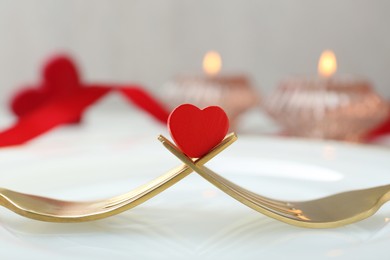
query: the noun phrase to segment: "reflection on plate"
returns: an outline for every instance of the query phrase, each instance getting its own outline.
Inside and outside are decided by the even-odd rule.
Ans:
[[[390,242],[390,207],[385,206],[374,216],[361,222],[337,229],[315,230],[293,227],[266,217],[237,202],[221,192],[194,173],[150,201],[122,214],[106,219],[88,223],[70,224],[45,223],[23,218],[2,208],[0,212],[0,255],[1,259],[22,258],[71,258],[116,259],[181,259],[186,258],[223,259],[300,259],[305,258],[322,259],[335,258],[346,259],[371,258],[374,253],[376,259],[388,259],[390,254],[387,248]],[[258,193],[277,198],[294,200],[314,198],[345,190],[390,183],[390,151],[331,142],[318,143],[299,140],[242,137],[207,165],[225,177]],[[177,165],[179,161],[172,156],[154,139],[141,140],[137,138],[127,145],[116,143],[102,147],[93,145],[52,148],[43,146],[5,149],[0,151],[0,176],[1,186],[20,191],[64,199],[81,200],[106,197],[126,192]]]

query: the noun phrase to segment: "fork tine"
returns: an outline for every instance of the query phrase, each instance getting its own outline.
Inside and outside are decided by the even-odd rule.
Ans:
[[[233,198],[253,209],[265,215],[285,223],[296,226],[308,228],[332,228],[350,224],[364,219],[374,214],[385,202],[390,201],[390,185],[380,186],[362,190],[357,190],[340,193],[317,199],[305,201],[287,202],[280,201],[261,196],[245,189],[225,179],[206,167],[195,163],[187,156],[179,150],[168,139],[159,139],[167,149],[179,159],[209,182]]]

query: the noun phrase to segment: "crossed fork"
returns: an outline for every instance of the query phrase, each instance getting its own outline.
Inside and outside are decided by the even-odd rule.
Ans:
[[[372,215],[386,202],[390,200],[390,185],[381,186],[360,190],[345,192],[318,199],[298,202],[292,202],[270,199],[247,190],[231,182],[204,166],[207,162],[237,140],[237,136],[233,133],[228,135],[215,147],[202,157],[197,159],[189,158],[167,139],[161,135],[157,138],[168,150],[181,160],[184,164],[149,182],[125,194],[107,199],[88,202],[77,202],[65,201],[25,194],[0,188],[0,204],[22,216],[38,220],[52,222],[80,222],[96,220],[112,216],[132,208],[150,199],[176,183],[194,171],[224,192],[249,207],[263,214],[291,225],[313,228],[326,228],[342,226],[362,220]]]
[[[191,173],[195,169],[201,171],[204,164],[210,160],[230,145],[238,138],[233,132],[226,137],[220,143],[201,158],[192,160],[185,155],[163,136],[159,136],[159,140],[171,151],[173,151],[189,165],[182,165],[173,169],[151,181],[125,194],[102,200],[86,202],[77,202],[60,200],[44,197],[21,193],[3,188],[0,188],[0,205],[22,216],[37,220],[51,222],[82,222],[100,219],[115,215],[139,205],[160,193],[173,185]]]

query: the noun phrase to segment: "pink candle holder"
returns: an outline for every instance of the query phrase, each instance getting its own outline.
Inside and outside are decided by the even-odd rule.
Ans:
[[[270,96],[264,103],[263,107],[285,130],[286,134],[295,136],[326,139],[331,139],[353,141],[361,141],[364,134],[380,124],[389,114],[389,104],[383,100],[380,96],[375,93],[371,85],[366,81],[349,78],[339,79],[293,79],[284,81],[280,85]]]
[[[188,75],[179,76],[164,85],[164,98],[168,106],[172,109],[183,103],[190,103],[202,108],[210,106],[219,106],[223,108],[229,117],[230,125],[230,130],[237,130],[238,125],[237,120],[239,116],[248,109],[258,105],[259,101],[258,95],[252,87],[248,78],[243,75],[219,75],[222,65],[222,60],[220,54],[215,51],[210,51],[205,54],[203,61],[203,69],[205,73],[203,76]]]

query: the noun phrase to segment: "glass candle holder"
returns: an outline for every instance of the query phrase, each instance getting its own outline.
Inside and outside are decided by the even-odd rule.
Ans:
[[[284,81],[280,85],[263,104],[264,109],[284,128],[286,134],[295,136],[326,139],[331,139],[353,141],[361,141],[364,135],[383,121],[389,114],[389,104],[382,99],[373,89],[369,82],[352,78],[336,79],[319,79],[292,79]]]

